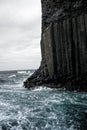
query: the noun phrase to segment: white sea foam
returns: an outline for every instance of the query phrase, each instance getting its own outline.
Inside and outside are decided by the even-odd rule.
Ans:
[[[7,78],[10,78],[17,77],[15,76],[17,75],[12,75]]]
[[[18,74],[25,74],[27,72],[25,71],[17,71]]]
[[[44,86],[45,87],[41,86],[39,87],[38,85],[37,88],[36,86],[34,90],[31,91],[38,91],[49,90],[53,90],[50,88],[48,88]]]

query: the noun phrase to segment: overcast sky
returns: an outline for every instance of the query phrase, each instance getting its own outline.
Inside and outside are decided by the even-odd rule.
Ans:
[[[39,67],[40,63],[41,55],[40,48],[40,44],[41,26],[41,9],[40,0],[0,0],[0,70],[5,70],[24,69],[35,69]]]

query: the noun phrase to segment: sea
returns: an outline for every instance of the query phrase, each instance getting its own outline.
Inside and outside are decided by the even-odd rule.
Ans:
[[[33,89],[29,90],[26,88],[24,88],[23,83],[27,78],[33,74],[34,70],[19,70],[15,71],[4,71],[0,72],[0,130],[87,130],[87,93],[79,92],[73,91],[75,92],[71,92],[59,89],[52,89],[45,87],[40,86],[40,87],[37,86]]]

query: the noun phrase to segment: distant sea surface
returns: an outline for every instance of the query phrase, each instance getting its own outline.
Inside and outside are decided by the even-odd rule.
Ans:
[[[23,87],[23,82],[35,71],[31,70],[25,70],[27,71],[22,70],[24,71],[6,71],[0,72],[0,130],[87,130],[87,93],[72,92],[61,90],[54,89],[50,89],[46,87],[43,88],[42,85],[40,88],[36,88],[32,90],[27,90],[27,89]]]

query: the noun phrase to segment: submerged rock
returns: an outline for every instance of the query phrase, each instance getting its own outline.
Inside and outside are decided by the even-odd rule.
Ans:
[[[80,90],[87,91],[87,1],[83,0],[75,0],[71,1],[67,0],[41,0],[42,6],[42,32],[41,43],[42,61],[39,69],[29,78],[24,83],[25,87],[27,88],[31,88],[35,86],[46,85],[50,87],[64,87],[69,90]]]

